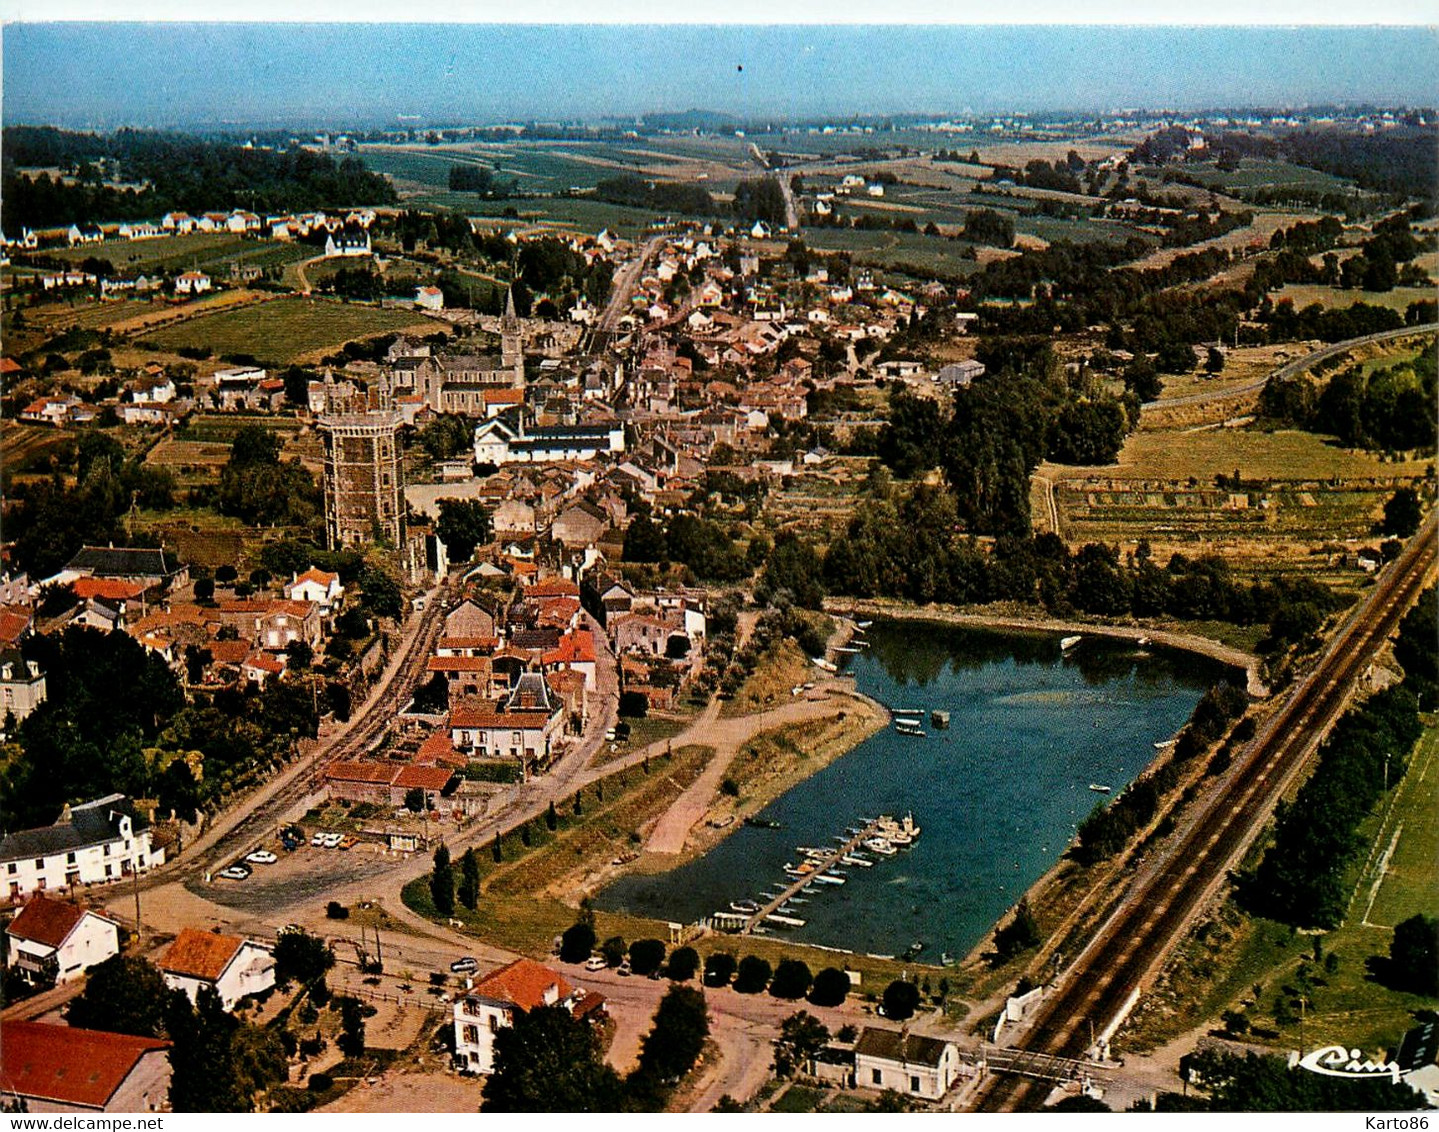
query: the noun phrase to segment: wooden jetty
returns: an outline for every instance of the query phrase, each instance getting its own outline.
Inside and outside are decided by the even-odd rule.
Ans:
[[[844,840],[833,849],[828,850],[815,869],[791,881],[778,896],[771,898],[760,911],[747,918],[740,934],[751,934],[767,919],[774,923],[774,913],[791,898],[816,881],[820,875],[835,867],[844,857],[853,853],[864,840],[877,835],[879,824],[876,820],[866,823],[860,831]]]

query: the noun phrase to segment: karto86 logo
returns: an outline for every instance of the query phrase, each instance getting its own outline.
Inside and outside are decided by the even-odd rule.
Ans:
[[[1379,1062],[1363,1058],[1362,1051],[1335,1044],[1318,1048],[1301,1057],[1295,1052],[1290,1055],[1289,1064],[1291,1068],[1296,1065],[1312,1072],[1328,1076],[1354,1079],[1361,1078],[1389,1077],[1394,1083],[1398,1083],[1402,1077],[1400,1065],[1395,1061]]]

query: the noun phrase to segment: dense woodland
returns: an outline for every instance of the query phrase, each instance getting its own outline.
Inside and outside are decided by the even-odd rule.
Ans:
[[[239,208],[266,213],[395,203],[396,195],[386,178],[369,172],[360,159],[350,156],[341,159],[299,148],[281,151],[210,142],[186,135],[124,129],[110,135],[77,133],[46,127],[14,126],[3,130],[3,202],[0,206],[0,225],[8,232],[66,225],[157,218],[170,211],[204,212]],[[18,172],[22,168],[56,169],[72,175],[71,184],[49,175],[33,177]],[[117,189],[116,183],[142,187]]]

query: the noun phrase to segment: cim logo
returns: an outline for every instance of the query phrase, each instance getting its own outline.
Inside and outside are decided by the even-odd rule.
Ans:
[[[1341,1045],[1330,1045],[1315,1050],[1301,1058],[1296,1053],[1291,1053],[1289,1063],[1291,1068],[1296,1065],[1314,1073],[1341,1078],[1373,1078],[1387,1075],[1396,1085],[1402,1076],[1399,1064],[1395,1062],[1376,1062],[1362,1058],[1362,1052],[1357,1049],[1348,1049]]]

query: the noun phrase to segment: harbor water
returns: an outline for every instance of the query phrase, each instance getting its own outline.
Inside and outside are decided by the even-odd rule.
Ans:
[[[598,907],[686,923],[785,886],[785,864],[800,861],[796,846],[826,846],[868,816],[912,813],[923,834],[911,846],[866,868],[841,866],[846,884],[820,886],[786,911],[806,926],[769,932],[800,941],[872,954],[895,955],[923,942],[922,961],[966,954],[1065,851],[1079,822],[1097,805],[1111,800],[1156,757],[1155,745],[1182,727],[1207,686],[1227,675],[1223,666],[1188,654],[1092,636],[1063,651],[1058,635],[1003,633],[916,623],[876,622],[865,635],[871,647],[845,658],[859,690],[895,709],[924,709],[923,736],[902,734],[891,725],[771,803],[757,816],[781,828],[741,827],[703,857],[662,875],[620,877],[597,896]],[[949,711],[949,728],[931,726],[930,711]],[[1090,786],[1110,786],[1107,797]]]

